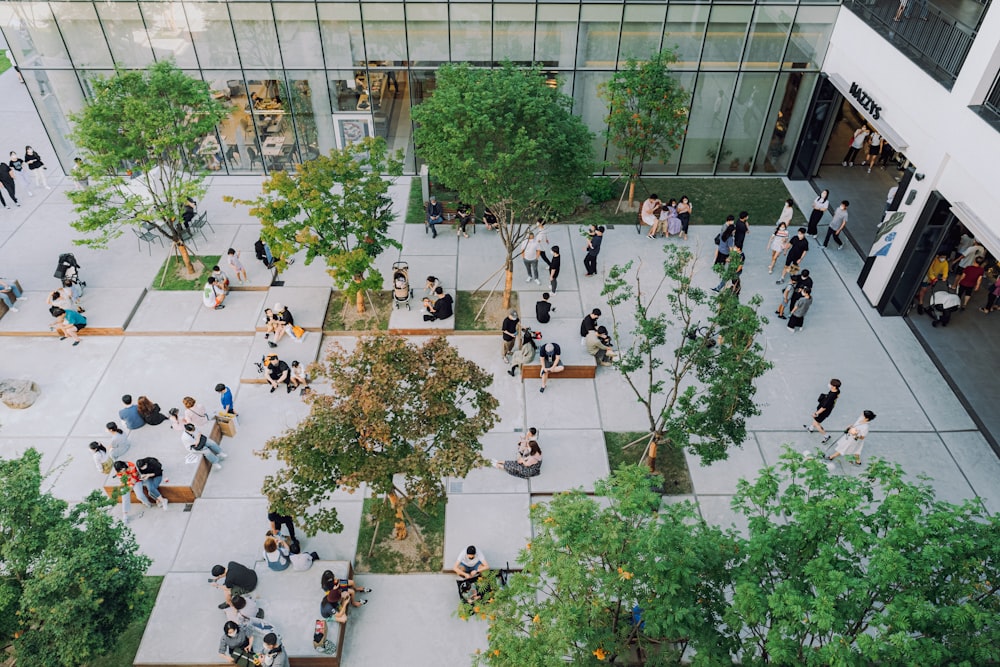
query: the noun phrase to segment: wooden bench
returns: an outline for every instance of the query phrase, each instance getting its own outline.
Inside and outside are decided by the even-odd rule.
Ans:
[[[192,503],[202,494],[212,466],[205,457],[200,457],[194,476],[188,484],[171,484],[166,469],[164,473],[168,480],[161,484],[159,488],[160,493],[171,503],[180,503],[185,504]],[[111,475],[103,488],[107,496],[111,498],[121,485],[109,481],[118,479]],[[215,442],[220,443],[223,437],[220,425],[214,422],[209,438]],[[133,503],[140,503],[139,499],[133,489],[131,493],[131,499]]]
[[[457,206],[454,202],[449,202],[441,201],[444,223],[456,228],[458,227]],[[475,207],[471,206],[470,212],[472,217],[469,223],[474,235],[476,232],[476,226],[477,220]],[[429,202],[424,202],[425,219],[426,221],[426,212]]]
[[[7,313],[9,309],[6,303],[0,300],[0,319]],[[14,295],[14,290],[4,290],[5,293],[11,301],[13,303],[17,303],[17,299]],[[14,283],[19,291],[22,289],[18,280],[15,280]]]
[[[587,379],[594,378],[596,374],[596,364],[594,365],[564,365],[564,370],[551,376],[550,380],[567,379]],[[527,364],[523,366],[521,375],[522,379],[540,379],[541,364]]]

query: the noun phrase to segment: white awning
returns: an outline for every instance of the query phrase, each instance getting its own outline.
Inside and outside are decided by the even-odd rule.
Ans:
[[[828,75],[829,80],[853,107],[864,116],[868,123],[878,131],[896,151],[904,152],[908,145],[883,119],[875,120],[869,112],[858,105],[857,102],[850,92],[850,85],[840,74],[832,73]]]
[[[1000,256],[1000,236],[964,202],[951,202],[950,212],[962,222],[978,241],[980,241],[993,256]]]

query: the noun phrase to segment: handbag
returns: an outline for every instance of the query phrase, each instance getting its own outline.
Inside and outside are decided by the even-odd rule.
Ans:
[[[203,434],[201,434],[196,444],[194,444],[191,448],[196,451],[201,451],[205,448],[207,441],[207,437]]]

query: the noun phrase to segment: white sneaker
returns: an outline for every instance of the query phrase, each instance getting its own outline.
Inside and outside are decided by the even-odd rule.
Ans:
[[[19,309],[13,306],[10,306],[9,309],[10,311],[15,312],[19,312]]]
[[[844,167],[847,167],[847,163],[846,161],[842,163],[843,168]]]
[[[537,279],[534,280],[534,281],[536,285],[540,285],[540,281]]]
[[[221,453],[217,455],[219,458],[224,459],[228,458],[228,454],[226,453]]]
[[[530,276],[528,277],[527,277],[525,282],[531,282],[532,278]]]
[[[162,509],[166,510],[169,503],[169,500],[163,496],[161,496],[158,501],[159,504]]]
[[[19,299],[17,300],[24,301],[28,300],[28,297],[23,295],[17,298]]]
[[[222,465],[220,463],[216,463],[211,467],[216,470],[220,470],[222,469]]]

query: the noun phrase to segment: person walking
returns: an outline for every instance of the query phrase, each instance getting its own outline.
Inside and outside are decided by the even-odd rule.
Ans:
[[[836,404],[840,396],[841,380],[834,378],[829,381],[829,387],[827,392],[820,394],[817,400],[817,408],[812,414],[812,423],[802,425],[808,432],[819,431],[823,436],[822,443],[827,443],[831,437],[823,428],[822,423],[828,418]]]
[[[46,173],[47,169],[39,156],[31,146],[26,146],[24,160],[27,165],[30,172],[34,174],[34,182],[35,186],[43,185],[48,190],[52,190],[48,183]]]
[[[864,410],[861,416],[850,426],[844,431],[844,435],[838,440],[834,453],[828,456],[827,460],[833,460],[842,455],[854,456],[853,464],[861,466],[861,455],[865,439],[869,431],[870,422],[876,418],[876,414],[870,410]]]
[[[813,202],[813,209],[810,215],[807,226],[807,234],[815,239],[817,238],[818,230],[818,225],[829,208],[829,190],[823,189],[818,197]]]
[[[741,211],[735,223],[734,242],[734,246],[741,249],[746,246],[744,245],[746,236],[750,232],[749,217],[748,211]]]
[[[780,254],[785,252],[785,248],[788,238],[787,224],[783,221],[779,221],[769,240],[768,247],[772,254],[771,261],[767,272],[772,275],[774,266]]]
[[[801,269],[801,263],[808,253],[809,248],[809,244],[806,238],[806,228],[798,228],[796,236],[790,239],[785,245],[786,255],[785,266],[776,284],[782,284],[786,275],[791,271],[792,264]]]
[[[561,258],[559,245],[551,246],[552,257],[548,259],[543,251],[542,255],[542,259],[547,263],[549,275],[550,287],[550,293],[555,294],[557,290],[557,282],[561,267]]]
[[[20,204],[16,197],[15,193],[16,187],[14,179],[13,170],[7,162],[0,162],[0,183],[7,192],[11,199],[18,208]]]
[[[523,261],[527,274],[526,282],[531,282],[533,279],[536,284],[540,284],[538,269],[539,259],[541,251],[540,245],[536,239],[534,233],[529,232],[521,247],[521,251],[520,255]]]
[[[964,268],[956,280],[955,287],[961,300],[960,310],[965,310],[971,298],[973,293],[979,290],[981,286],[984,274],[984,268],[985,258],[981,256],[975,258],[974,263]]]
[[[868,166],[867,173],[870,174],[880,156],[882,144],[884,140],[877,131],[872,131],[867,140],[867,155],[863,163],[867,162]]]
[[[595,227],[591,225],[587,244],[585,249],[586,253],[583,262],[587,277],[596,275],[597,271],[597,258],[600,252],[605,228],[603,225]]]
[[[861,126],[855,131],[847,152],[844,157],[842,164],[845,167],[853,167],[855,158],[860,149],[864,146],[865,141],[870,133],[867,126]]]
[[[834,214],[833,219],[830,224],[822,247],[826,249],[831,238],[837,243],[839,251],[843,249],[843,243],[840,236],[846,226],[848,219],[848,214],[849,200],[843,200]]]
[[[33,196],[30,181],[26,172],[26,165],[16,152],[12,151],[11,150],[9,164],[17,178],[21,181],[22,185],[29,196]]]
[[[800,296],[791,310],[788,321],[787,328],[791,333],[797,333],[804,326],[804,319],[812,303],[811,290],[805,286],[799,289]]]
[[[716,265],[725,264],[728,260],[730,252],[735,245],[735,217],[729,214],[721,231],[715,238],[716,250],[713,262]]]

